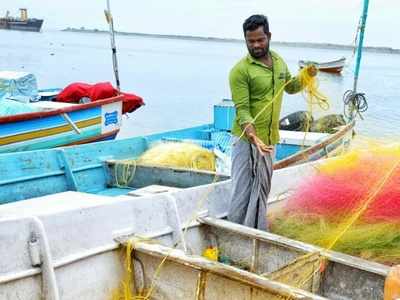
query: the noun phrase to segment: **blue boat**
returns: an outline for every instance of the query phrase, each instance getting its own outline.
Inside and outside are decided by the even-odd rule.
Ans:
[[[220,157],[222,167],[217,168],[217,173],[224,173],[218,179],[226,179],[229,174],[229,158],[231,136],[229,131],[234,115],[234,108],[231,101],[226,100],[214,107],[214,122],[210,124],[145,136],[141,136],[125,139],[43,150],[0,154],[0,204],[67,191],[76,191],[104,195],[114,196],[126,194],[150,185],[157,185],[182,188],[213,182],[215,173],[189,170],[177,170],[173,168],[154,168],[147,166],[138,166],[123,162],[136,159],[155,143],[162,141],[190,141],[201,145],[215,152]],[[342,153],[349,145],[352,138],[354,123],[353,121],[331,134],[323,133],[309,133],[289,131],[281,131],[281,142],[277,147],[275,169],[277,169]],[[117,177],[121,175],[121,170],[125,170],[125,174],[131,174],[122,186]]]
[[[19,114],[11,116],[0,117],[0,153],[43,149],[110,139],[114,139],[120,129],[122,112],[121,112],[123,97],[120,96],[91,103],[83,104],[68,104],[49,101],[42,101],[34,103],[44,111]]]

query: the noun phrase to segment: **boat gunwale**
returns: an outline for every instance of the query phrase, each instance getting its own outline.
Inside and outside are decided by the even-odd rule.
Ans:
[[[117,96],[100,100],[88,103],[80,104],[75,105],[62,108],[54,109],[47,111],[43,111],[26,113],[18,114],[10,116],[6,116],[0,117],[0,124],[15,122],[25,121],[53,116],[76,111],[81,110],[89,109],[95,107],[101,106],[117,102],[122,102],[124,98],[123,94]]]
[[[343,67],[346,60],[346,58],[344,57],[341,58],[336,60],[324,62],[319,63],[319,62],[310,61],[304,60],[299,60],[298,64],[299,64],[300,67],[304,67],[305,66],[309,63],[311,63],[315,64],[317,68],[321,68],[319,67],[326,68],[324,67],[329,68],[331,64],[337,64],[341,63],[342,64],[341,66]],[[339,65],[338,67],[340,67]]]

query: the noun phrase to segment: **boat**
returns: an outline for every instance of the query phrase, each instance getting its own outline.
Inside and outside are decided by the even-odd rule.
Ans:
[[[224,221],[229,205],[230,179],[206,184],[145,195],[121,195],[116,197],[69,191],[0,206],[0,253],[2,260],[0,271],[0,295],[6,299],[111,299],[124,284],[126,293],[132,283],[132,293],[138,295],[141,291],[151,299],[313,299],[383,299],[384,283],[391,268],[383,265],[320,248],[273,234]],[[317,161],[279,170],[274,174],[271,195],[271,203],[275,203],[283,192],[299,183],[304,173],[315,171]],[[211,259],[204,255],[209,247],[219,249],[219,260]],[[209,174],[205,173],[203,183],[209,180]],[[201,171],[197,176],[202,177]]]
[[[121,112],[123,95],[99,101],[85,104],[71,104],[59,103],[51,101],[42,101],[35,103],[35,107],[40,107],[41,111],[0,117],[0,153],[33,150],[100,141],[115,138],[121,126]]]
[[[56,102],[55,98],[61,90],[53,89],[37,90],[36,80],[32,74],[23,72],[0,72],[0,116],[0,153],[34,150],[86,143],[110,139],[114,139],[120,130],[123,110],[124,95],[122,95],[85,103],[76,103]]]
[[[299,64],[300,69],[310,64],[312,64],[316,66],[319,71],[338,74],[341,73],[345,65],[346,60],[345,56],[341,58],[336,60],[324,62],[319,62],[300,60],[298,64]]]
[[[9,15],[9,11],[7,11],[6,16],[2,18],[0,18],[0,29],[12,30],[27,31],[40,32],[43,23],[43,19],[29,18],[28,17],[27,9],[25,8],[20,8],[20,16],[19,18],[15,17],[10,17]]]

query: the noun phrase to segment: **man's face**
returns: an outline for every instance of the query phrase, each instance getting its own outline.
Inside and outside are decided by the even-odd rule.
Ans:
[[[271,35],[270,33],[266,34],[264,31],[262,25],[255,30],[253,31],[246,31],[245,38],[248,50],[251,56],[255,58],[260,58],[266,56],[269,50],[269,43]]]

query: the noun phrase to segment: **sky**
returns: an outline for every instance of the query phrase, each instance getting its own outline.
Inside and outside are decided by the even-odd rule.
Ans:
[[[254,13],[261,13],[268,16],[273,39],[277,41],[298,42],[315,42],[348,44],[352,43],[362,9],[362,0],[181,0],[110,0],[112,13],[114,17],[115,29],[121,31],[160,34],[192,35],[199,36],[230,38],[242,38],[242,24],[245,18]],[[104,14],[107,0],[15,0],[13,1],[0,1],[0,15],[4,15],[8,9],[12,15],[17,15],[20,7],[28,8],[30,16],[45,19],[43,30],[63,29],[67,27],[79,27],[103,29],[107,29]],[[400,0],[371,0],[367,26],[365,44],[369,46],[383,46],[395,48],[400,48],[400,35],[396,32],[400,25]]]

